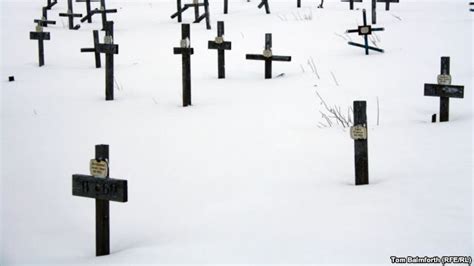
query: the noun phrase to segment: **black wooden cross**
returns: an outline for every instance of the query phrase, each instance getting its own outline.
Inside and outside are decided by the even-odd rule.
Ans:
[[[263,7],[265,7],[265,10],[267,14],[270,14],[270,10],[268,0],[261,0],[261,2],[258,6],[259,10],[260,9]]]
[[[74,174],[72,177],[72,192],[73,196],[78,196],[91,198],[95,198],[96,220],[96,256],[110,255],[110,220],[109,201],[114,201],[123,203],[128,201],[128,185],[127,180],[109,178],[109,145],[95,145],[95,159],[91,160],[90,167],[91,175]]]
[[[86,4],[86,14],[90,14],[91,12],[91,2],[98,2],[99,0],[94,1],[88,0],[76,0],[76,2],[85,2]],[[86,17],[88,18],[86,19],[88,23],[91,23],[92,21],[92,16],[88,16],[90,17]],[[81,22],[83,22],[82,20]]]
[[[106,93],[105,91],[107,101],[114,100],[114,54],[119,54],[119,46],[113,43],[113,34],[110,32],[106,32],[106,36],[105,36],[103,44],[99,43],[98,46],[98,51],[101,53],[105,53],[105,57],[106,63],[105,67],[106,77],[105,79],[106,83]]]
[[[224,0],[224,14],[228,14],[228,0]]]
[[[464,98],[464,86],[451,85],[452,79],[450,75],[450,57],[441,57],[441,73],[438,77],[438,84],[424,84],[424,96],[431,96],[440,97],[440,122],[444,122],[449,121],[449,98]]]
[[[358,29],[348,30],[347,29],[346,33],[357,33],[361,36],[364,36],[364,40],[365,44],[364,45],[352,42],[348,42],[348,44],[353,46],[360,47],[365,49],[367,55],[369,54],[369,50],[372,50],[384,53],[384,50],[376,47],[369,46],[368,41],[368,35],[372,35],[372,32],[379,31],[384,31],[384,28],[372,28],[372,26],[367,24],[366,11],[367,10],[363,9],[363,25],[358,27]]]
[[[39,65],[40,67],[44,65],[44,40],[50,40],[50,33],[48,32],[43,32],[43,30],[42,26],[38,25],[37,27],[36,25],[36,31],[34,32],[30,32],[30,40],[38,40],[39,63]]]
[[[101,60],[99,48],[98,49],[99,43],[99,31],[97,30],[93,30],[93,36],[94,44],[94,48],[81,48],[81,52],[93,52],[95,55],[95,60],[96,68],[101,68]]]
[[[97,8],[87,13],[81,20],[81,22],[83,22],[91,20],[92,16],[96,14],[101,14],[102,20],[103,30],[105,30],[107,22],[107,13],[117,13],[117,9],[106,9],[105,4],[105,0],[100,0],[100,7],[98,10]]]
[[[362,2],[362,0],[341,0],[341,2],[349,2],[350,10],[353,10],[354,8],[354,2]]]
[[[354,119],[354,125],[351,129],[351,136],[354,140],[355,158],[355,185],[362,185],[369,184],[368,161],[368,140],[366,106],[366,101],[354,101],[353,105]]]
[[[390,4],[393,3],[399,3],[399,0],[377,0],[377,2],[383,2],[385,3],[385,7],[386,11],[389,11],[390,9]]]
[[[35,19],[34,22],[43,27],[47,27],[49,24],[54,25],[56,24],[56,21],[48,20],[48,16],[47,11],[48,13],[48,9],[47,7],[43,7],[42,10],[42,18],[40,19]]]
[[[300,8],[301,6],[301,0],[297,0],[297,8]]]
[[[194,50],[191,46],[190,35],[190,24],[182,24],[182,29],[180,47],[176,48],[176,46],[173,51],[174,54],[182,54],[182,82],[183,90],[182,97],[184,107],[191,105],[191,56],[194,52]]]
[[[188,4],[185,4],[182,8],[181,4],[181,0],[177,0],[177,12],[171,15],[171,19],[173,19],[177,17],[179,23],[180,22],[182,21],[182,14],[187,10],[192,7],[194,8],[195,17],[195,21],[192,23],[198,23],[202,21],[204,19],[206,19],[206,27],[207,29],[211,29],[210,18],[209,8],[209,4],[208,0],[203,0],[203,2],[199,4],[199,0],[193,0],[193,2]],[[204,14],[200,15],[199,9],[200,7],[204,7]]]
[[[53,6],[57,4],[57,0],[51,1],[53,0],[47,0],[47,5],[46,7],[48,10],[52,9]]]
[[[73,4],[72,0],[68,0],[68,8],[67,13],[60,13],[59,16],[62,17],[68,17],[69,27],[70,30],[78,30],[80,27],[80,25],[78,25],[74,26],[74,18],[77,17],[82,17],[82,14],[74,13],[73,10]]]
[[[222,21],[218,21],[218,34],[214,41],[209,41],[208,44],[208,49],[216,49],[218,52],[218,78],[220,79],[224,79],[225,77],[225,50],[231,50],[231,42],[226,42],[223,37],[224,35],[224,22]]]
[[[265,61],[265,79],[271,79],[272,77],[272,61],[277,61],[290,62],[291,60],[291,56],[279,56],[273,55],[272,50],[272,34],[268,32],[265,36],[265,49],[262,55],[256,54],[247,54],[246,57],[247,60],[261,60]]]
[[[377,0],[371,0],[372,6],[372,17],[371,15],[372,20],[372,24],[376,24],[377,22],[377,15],[376,10],[377,4]]]

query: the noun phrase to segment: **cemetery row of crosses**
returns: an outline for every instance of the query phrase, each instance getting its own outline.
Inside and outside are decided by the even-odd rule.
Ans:
[[[90,163],[90,175],[73,174],[73,195],[94,198],[96,202],[96,256],[110,254],[109,201],[127,202],[128,193],[126,180],[109,178],[109,145],[96,145],[95,150],[96,156]],[[106,9],[105,0],[99,0],[99,8],[92,9],[93,0],[79,0],[75,2],[84,2],[86,6],[86,15],[73,12],[73,0],[68,0],[67,5],[69,10],[58,15],[68,18],[68,29],[73,30],[78,30],[81,24],[75,24],[74,18],[79,18],[81,23],[91,23],[95,14],[100,15],[102,22],[102,30],[106,33],[102,44],[99,38],[99,30],[92,30],[93,44],[91,48],[82,48],[80,52],[94,54],[96,68],[101,68],[101,54],[105,54],[105,97],[107,101],[114,99],[114,55],[119,54],[119,46],[114,43],[114,22],[107,19],[107,14],[116,13],[117,9]],[[368,138],[366,106],[366,101],[354,101],[353,110],[354,122],[350,132],[354,140],[355,156],[355,185],[369,185],[368,160]],[[450,66],[450,57],[441,57],[441,69],[436,84],[424,84],[424,96],[434,96],[440,98],[439,122],[449,121],[449,98],[464,98],[464,86],[451,85]],[[182,24],[180,47],[173,48],[173,53],[181,55],[182,59],[182,103],[184,107],[191,105],[191,57],[194,53],[191,43],[190,24]],[[48,20],[48,12],[57,4],[56,0],[47,0],[47,5],[42,8],[42,18],[33,20],[37,25],[35,31],[30,33],[30,39],[38,41],[39,66],[45,65],[44,40],[51,40],[50,34],[42,29],[51,25],[56,25],[55,21]],[[183,5],[182,0],[177,0],[177,12],[171,15],[172,19],[176,18],[178,22],[182,22],[182,15],[185,11],[194,9],[195,24],[205,20],[207,30],[211,28],[208,0],[193,0]],[[291,56],[274,55],[272,49],[272,33],[267,33],[264,40],[265,48],[261,54],[247,54],[245,59],[264,61],[264,73],[265,79],[272,79],[272,65],[273,61],[286,62],[291,62]],[[220,20],[217,24],[217,38],[208,42],[208,49],[218,50],[218,79],[225,79],[225,51],[233,49],[231,42],[224,40],[224,22]],[[347,30],[347,33],[356,33],[364,39],[364,44],[348,42],[351,46],[363,48],[367,56],[370,50],[383,53],[383,49],[369,45],[368,36],[377,31],[384,31],[383,27],[375,28],[367,22],[366,10],[362,10],[363,24],[356,29]],[[385,9],[389,11],[391,3],[398,3],[400,0],[372,0],[372,24],[376,24],[376,2],[385,2]],[[265,8],[266,13],[270,13],[270,6],[268,0],[263,0],[258,4],[258,8]],[[349,8],[354,10],[354,4],[363,0],[341,0],[349,3]],[[224,13],[228,14],[228,1],[224,0]],[[324,0],[321,1],[317,8],[323,8]],[[437,118],[435,113],[432,117],[432,122],[436,122]],[[301,0],[297,0],[297,7],[301,7]],[[204,13],[200,14],[200,8],[204,8]]]

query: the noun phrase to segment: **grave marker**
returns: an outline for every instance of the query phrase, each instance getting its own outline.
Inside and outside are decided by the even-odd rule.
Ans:
[[[86,3],[86,14],[90,14],[92,12],[91,9],[91,2],[99,2],[99,0],[94,1],[88,0],[76,0],[76,2],[82,2]],[[90,23],[92,22],[92,16],[90,16],[86,18],[87,22]],[[83,21],[81,20],[81,22],[85,22]]]
[[[290,62],[291,60],[291,56],[279,56],[273,55],[272,50],[272,34],[268,32],[265,36],[265,50],[264,50],[262,55],[254,54],[247,54],[246,57],[247,60],[261,60],[265,61],[265,79],[271,79],[272,77],[272,62],[275,61],[286,62]]]
[[[36,26],[36,31],[34,32],[30,32],[30,40],[38,40],[39,63],[39,65],[40,67],[44,65],[44,40],[50,40],[50,33],[48,32],[43,32],[43,27],[39,25]]]
[[[372,17],[371,15],[372,20],[372,24],[376,24],[377,23],[376,10],[376,0],[372,0]]]
[[[48,13],[48,9],[47,7],[43,7],[42,10],[42,15],[41,19],[35,19],[34,22],[43,27],[48,27],[49,24],[54,25],[56,24],[56,22],[51,20],[48,20],[48,16],[47,11]]]
[[[195,52],[191,46],[190,35],[190,24],[182,24],[182,31],[181,35],[182,35],[179,48],[174,48],[173,54],[182,54],[182,71],[183,103],[183,107],[190,106],[191,104],[191,55]]]
[[[228,0],[224,0],[224,14],[228,14]]]
[[[93,52],[95,56],[95,60],[96,68],[101,68],[101,60],[99,48],[98,49],[99,43],[99,32],[98,30],[94,30],[93,32],[94,48],[81,48],[81,51],[82,53]]]
[[[261,2],[258,6],[259,10],[260,9],[263,7],[265,7],[266,14],[270,14],[270,10],[268,0],[261,0]]]
[[[355,185],[362,185],[369,184],[368,161],[368,143],[367,124],[366,105],[366,101],[354,101],[353,105],[354,113],[354,125],[351,129],[351,136],[354,140],[355,158]]]
[[[117,13],[117,9],[106,9],[105,4],[105,0],[100,0],[100,7],[99,9],[97,8],[91,11],[87,11],[87,14],[80,20],[81,22],[90,21],[92,20],[92,16],[96,14],[101,14],[103,30],[105,30],[107,22],[107,14],[110,13]]]
[[[53,6],[57,4],[57,0],[51,1],[53,0],[47,0],[47,4],[46,8],[49,10],[51,10]]]
[[[226,42],[223,37],[224,35],[224,22],[222,21],[218,21],[218,34],[215,40],[213,41],[209,41],[208,44],[208,49],[216,49],[218,52],[218,78],[220,79],[224,79],[225,77],[225,50],[231,50],[231,42]]]
[[[390,4],[393,3],[399,3],[399,0],[377,0],[377,2],[380,2],[385,3],[385,10],[388,11],[390,10]]]
[[[77,196],[86,197],[95,199],[96,211],[96,256],[110,255],[110,222],[109,201],[128,202],[128,187],[127,180],[113,179],[109,177],[109,145],[95,145],[95,159],[91,160],[91,175],[86,175],[76,174],[72,176],[72,195]]]
[[[199,0],[193,0],[193,3],[185,4],[182,8],[181,5],[181,0],[177,0],[177,12],[171,15],[171,19],[173,19],[177,17],[179,23],[180,22],[182,21],[182,14],[187,10],[192,7],[194,8],[195,17],[195,21],[192,23],[198,23],[202,21],[204,18],[206,21],[206,27],[207,29],[211,29],[210,18],[209,8],[209,4],[208,0],[203,0],[203,2],[199,4]],[[200,15],[199,10],[200,6],[204,8],[204,14]]]
[[[73,11],[73,4],[72,0],[68,0],[68,8],[67,13],[60,13],[59,16],[62,17],[68,17],[68,22],[70,31],[71,30],[78,30],[80,27],[80,25],[78,25],[74,26],[74,18],[77,17],[82,17],[82,14],[76,13],[76,15]]]
[[[354,8],[354,3],[356,2],[360,3],[363,1],[361,0],[341,0],[341,2],[349,2],[350,11],[351,10],[355,9]]]
[[[363,9],[363,25],[358,27],[358,29],[347,30],[346,33],[357,33],[361,36],[364,36],[364,45],[352,42],[348,42],[348,44],[353,46],[360,47],[365,49],[367,55],[369,54],[369,50],[372,50],[377,51],[383,53],[384,51],[385,50],[375,47],[369,46],[368,41],[368,35],[372,35],[372,32],[379,31],[384,31],[384,28],[372,28],[372,26],[367,24],[366,11],[367,10]]]
[[[441,57],[441,73],[438,77],[438,84],[424,84],[424,96],[431,96],[440,97],[440,122],[445,122],[449,121],[449,98],[464,98],[464,86],[451,85],[450,66],[450,57]],[[436,119],[434,115],[434,119],[432,118],[433,123]]]
[[[105,53],[105,58],[106,62],[105,69],[106,76],[105,80],[106,86],[106,101],[114,100],[114,54],[119,54],[119,46],[113,43],[113,35],[111,32],[107,32],[104,38],[104,44],[98,43],[98,49],[99,53]],[[107,26],[110,27],[112,26]]]

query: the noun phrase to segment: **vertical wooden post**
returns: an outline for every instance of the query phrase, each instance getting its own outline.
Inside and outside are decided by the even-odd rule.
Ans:
[[[208,0],[204,0],[205,19],[206,21],[206,29],[211,29],[210,17],[209,8],[209,4]]]
[[[177,18],[178,16],[178,22],[181,23],[182,21],[181,6],[181,0],[177,0],[177,9],[178,13]]]
[[[195,6],[194,4],[195,21],[197,21],[199,19],[200,15],[199,9],[199,5],[197,5],[197,2]]]
[[[106,101],[113,100],[114,100],[114,54],[112,53],[106,53],[105,57],[106,63]],[[111,36],[112,40],[112,44],[113,42],[113,21],[109,21],[111,22],[106,23],[106,34],[107,36]]]
[[[99,34],[98,30],[93,30],[94,48],[95,49],[96,49],[94,53],[95,54],[95,58],[96,68],[101,68],[101,60],[100,53],[97,52],[97,48],[99,44]]]
[[[271,57],[265,59],[265,79],[271,79],[272,77],[272,62]],[[265,50],[270,50],[271,52],[272,46],[272,35],[271,33],[267,33],[265,36]]]
[[[95,199],[96,209],[96,256],[110,255],[110,224],[109,201],[105,200]],[[109,145],[95,145],[95,160],[105,160],[109,161]],[[106,178],[109,178],[109,172],[108,174]]]
[[[228,14],[228,0],[224,0],[224,14]]]
[[[354,139],[355,157],[355,184],[360,185],[369,184],[368,161],[368,138],[364,139]],[[366,102],[367,101],[354,101],[353,105],[354,113],[354,126],[361,126],[367,128]]]
[[[376,12],[376,1],[378,0],[372,0],[372,24],[376,24],[377,23]]]
[[[297,0],[297,8],[300,8],[301,6],[301,0]]]
[[[440,97],[440,122],[445,122],[449,121],[449,97]],[[444,75],[449,75],[450,73],[450,57],[441,57],[441,74]]]
[[[38,41],[39,58],[39,65],[40,67],[44,65],[44,42],[42,38],[41,37]]]
[[[182,59],[183,84],[183,106],[188,106],[192,104],[191,101],[191,57],[189,53],[187,52],[183,52]],[[190,25],[188,24],[182,24],[182,40],[189,39],[189,45],[191,40],[190,31]]]
[[[91,12],[91,4],[90,0],[86,0],[86,12],[87,12],[86,16],[90,14]],[[90,23],[92,22],[92,16],[88,16],[87,18],[87,22]]]
[[[350,2],[350,10],[353,10],[354,8],[354,0],[349,0]]]
[[[225,77],[225,50],[221,49],[218,49],[218,78],[220,79],[224,79]],[[218,37],[222,37],[224,34],[224,22],[222,21],[218,21]]]
[[[105,1],[106,0],[100,0],[100,3],[101,7],[99,8],[103,9],[101,14],[102,20],[102,24],[103,30],[106,30],[107,24],[106,26],[107,22],[107,16],[105,10],[106,10]]]

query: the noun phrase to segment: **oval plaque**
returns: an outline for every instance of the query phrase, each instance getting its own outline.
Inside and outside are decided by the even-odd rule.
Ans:
[[[367,138],[367,128],[361,125],[356,125],[358,126],[352,126],[350,130],[351,138],[355,140],[366,140]]]
[[[439,76],[438,74],[437,81],[438,79],[438,84],[443,85],[451,85],[451,83],[452,79],[450,75],[444,74],[440,74]]]
[[[263,52],[263,56],[267,58],[273,57],[272,56],[272,50],[268,49],[265,49]]]
[[[224,42],[224,38],[221,36],[219,36],[215,38],[215,43],[220,44],[222,44]]]
[[[90,174],[95,177],[106,178],[108,175],[108,165],[107,161],[92,159],[90,161]]]
[[[36,32],[43,32],[43,27],[41,25],[37,25],[36,28]]]
[[[190,46],[190,42],[189,38],[187,38],[180,41],[180,47],[183,48],[189,48]]]
[[[113,37],[109,35],[106,35],[104,38],[104,43],[107,44],[113,44]]]

